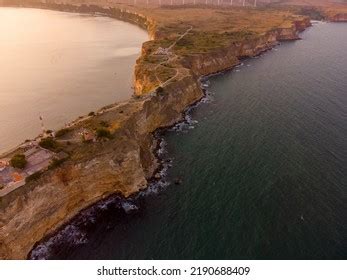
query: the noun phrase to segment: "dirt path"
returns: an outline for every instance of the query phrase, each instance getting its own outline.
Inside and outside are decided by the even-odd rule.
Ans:
[[[176,78],[180,73],[181,72],[177,69],[175,69],[176,73],[174,76],[164,82],[163,83],[159,77],[158,78],[157,71],[158,67],[163,66],[164,63],[167,63],[175,59],[177,59],[177,55],[169,51],[183,38],[194,28],[191,26],[180,36],[166,49],[168,52],[167,56],[167,60],[164,61],[158,64],[154,69],[156,78],[158,80],[159,84],[160,85],[156,88],[161,87],[163,87]]]

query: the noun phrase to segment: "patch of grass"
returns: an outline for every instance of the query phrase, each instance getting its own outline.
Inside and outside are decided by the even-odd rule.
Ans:
[[[236,31],[226,31],[222,33],[210,32],[194,32],[186,36],[176,43],[175,50],[178,54],[184,55],[198,53],[205,53],[210,51],[216,49],[223,47],[228,47],[231,43],[244,40],[249,39],[257,35],[256,32],[247,29]]]
[[[161,82],[164,82],[168,80],[174,76],[175,76],[176,72],[176,70],[172,68],[170,68],[163,66],[159,66],[157,69],[157,75]]]
[[[170,46],[174,41],[173,39],[167,38],[162,38],[164,39],[159,39],[146,42],[143,45],[144,50],[145,48],[145,53],[147,53],[147,54],[155,52],[159,47],[166,48]],[[165,34],[169,34],[171,33],[166,33],[165,31]]]
[[[167,59],[163,56],[159,55],[147,55],[142,58],[143,60],[143,62],[155,64],[158,64],[165,61]]]
[[[112,139],[113,137],[111,133],[108,129],[101,127],[102,128],[97,128],[96,131],[96,136],[99,138],[105,138]]]

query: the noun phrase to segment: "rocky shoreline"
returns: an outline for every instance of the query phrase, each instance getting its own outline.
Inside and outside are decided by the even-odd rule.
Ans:
[[[153,133],[156,145],[153,151],[158,162],[158,167],[153,173],[152,177],[148,179],[147,188],[133,194],[128,197],[123,196],[120,192],[113,194],[80,211],[78,214],[54,231],[35,243],[31,251],[27,254],[27,259],[34,260],[38,260],[49,259],[53,253],[59,251],[63,248],[72,249],[76,246],[82,245],[88,241],[88,232],[94,228],[98,221],[106,213],[115,214],[119,216],[129,215],[136,215],[141,209],[141,201],[142,197],[152,193],[157,194],[170,183],[166,182],[165,175],[171,165],[171,161],[167,162],[162,156],[165,151],[163,135],[166,131],[182,124],[188,123],[186,119],[192,109],[200,105],[203,99],[207,97],[206,91],[202,83],[212,76],[218,75],[231,70],[233,67],[223,71],[204,76],[199,79],[203,96],[198,100],[186,108],[182,115],[182,120],[170,126],[159,128]]]
[[[73,218],[81,211],[101,200],[119,192],[125,199],[146,188],[160,167],[160,163],[155,152],[159,141],[153,136],[157,130],[169,127],[182,120],[188,107],[199,101],[204,94],[199,82],[199,77],[221,72],[229,69],[239,64],[241,58],[255,56],[270,49],[280,41],[298,39],[298,33],[311,25],[308,17],[301,17],[288,28],[280,28],[269,31],[260,37],[238,42],[226,47],[215,50],[211,53],[198,54],[183,58],[178,66],[182,74],[178,79],[166,84],[163,88],[164,94],[145,94],[145,90],[152,82],[151,77],[138,70],[139,63],[135,72],[135,82],[136,96],[127,103],[108,108],[108,111],[94,118],[97,122],[106,118],[118,119],[115,139],[105,142],[88,145],[88,149],[84,146],[76,146],[77,155],[57,170],[48,171],[39,180],[27,184],[19,190],[2,199],[0,207],[1,218],[0,223],[0,259],[25,259],[36,243],[55,232]],[[115,18],[132,22],[147,28],[152,39],[156,39],[162,36],[156,29],[157,23],[152,19],[141,14],[121,8],[115,8],[81,5],[73,5],[53,6],[40,3],[36,7],[83,12],[98,12],[106,15],[110,11]],[[67,184],[58,180],[58,173],[63,171],[69,174]],[[145,43],[141,52],[143,57],[149,50]]]

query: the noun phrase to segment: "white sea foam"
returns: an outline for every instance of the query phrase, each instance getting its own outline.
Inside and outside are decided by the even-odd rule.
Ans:
[[[158,156],[161,156],[165,154],[166,152],[166,146],[167,144],[165,140],[164,139],[160,139],[159,147],[157,151]]]
[[[122,207],[125,211],[126,213],[130,213],[131,212],[139,209],[136,205],[129,201],[125,201],[121,203]]]
[[[50,238],[45,242],[39,245],[31,252],[30,259],[34,259],[41,260],[48,259],[51,254],[52,249],[55,244],[58,244],[62,242],[77,245],[84,244],[88,241],[87,240],[86,234],[81,231],[78,227],[73,224],[72,224],[65,227],[55,235]]]

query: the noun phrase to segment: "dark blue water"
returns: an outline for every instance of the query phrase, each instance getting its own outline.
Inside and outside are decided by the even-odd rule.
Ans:
[[[193,109],[191,113],[192,121],[179,131],[173,130],[166,132],[164,136],[167,153],[164,157],[173,159],[166,178],[169,184],[155,193],[147,194],[132,202],[137,210],[126,213],[113,205],[98,218],[85,234],[83,244],[77,246],[57,245],[50,248],[50,258],[76,259],[273,259],[338,259],[347,257],[346,167],[347,147],[347,25],[319,23],[302,34],[303,40],[285,43],[260,57],[243,61],[243,66],[209,79],[209,101]]]

